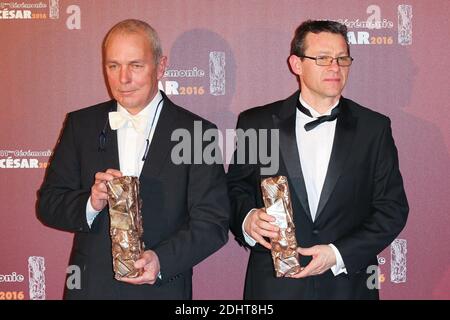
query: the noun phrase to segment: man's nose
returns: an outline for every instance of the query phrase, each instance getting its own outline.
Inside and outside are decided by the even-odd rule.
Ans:
[[[338,61],[337,59],[333,59],[330,66],[328,67],[331,69],[336,71],[339,70],[340,66],[339,67]]]
[[[130,82],[131,78],[131,73],[128,67],[129,66],[122,66],[120,70],[120,76],[119,74],[120,79],[119,79],[121,83],[126,83]]]

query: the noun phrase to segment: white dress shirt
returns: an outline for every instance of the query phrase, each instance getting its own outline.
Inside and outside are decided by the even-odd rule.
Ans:
[[[330,158],[333,144],[337,120],[322,123],[310,131],[304,129],[305,124],[314,120],[318,117],[331,114],[332,109],[337,106],[338,102],[331,106],[326,113],[320,114],[305,102],[300,93],[300,103],[311,112],[312,118],[296,109],[296,138],[300,161],[308,198],[308,202],[313,221],[314,221],[316,216],[320,197],[325,179]],[[335,276],[343,272],[347,273],[343,260],[338,250],[333,244],[329,244],[335,254],[337,263],[331,269]],[[254,246],[257,242],[247,234],[244,229],[245,221],[249,214],[255,209],[252,209],[244,220],[242,227],[245,240],[250,246]]]
[[[161,111],[163,107],[163,102],[159,103],[162,99],[162,94],[158,91],[156,95],[146,107],[137,114],[140,116],[145,116],[147,125],[144,132],[140,133],[134,127],[131,121],[127,121],[123,127],[117,129],[117,134],[119,158],[120,170],[124,176],[134,176],[139,177],[141,173],[144,163],[143,158],[147,144],[147,137],[149,141],[148,144],[150,146]],[[91,226],[95,218],[99,212],[94,209],[91,204],[91,198],[89,197],[86,207],[86,216],[89,227]],[[124,113],[124,115],[130,116],[127,110],[118,103],[117,104],[117,112]],[[151,125],[153,121],[153,126]]]

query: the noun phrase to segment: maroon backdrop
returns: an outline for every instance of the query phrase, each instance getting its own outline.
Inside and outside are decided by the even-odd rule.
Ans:
[[[446,109],[449,100],[448,79],[450,45],[448,41],[450,2],[446,0],[310,1],[259,1],[255,0],[239,1],[165,1],[161,0],[119,1],[98,0],[94,1],[47,0],[37,1],[0,1],[1,70],[0,75],[1,100],[0,171],[0,299],[61,299],[72,235],[45,227],[35,217],[36,192],[42,182],[47,162],[58,137],[66,113],[109,99],[102,73],[101,42],[108,29],[119,20],[133,18],[145,20],[158,30],[169,62],[168,72],[161,85],[174,101],[218,124],[220,129],[233,128],[239,111],[286,97],[297,89],[297,81],[286,66],[290,42],[296,27],[307,18],[339,20],[348,26],[352,54],[355,59],[344,95],[366,106],[390,116],[399,153],[400,164],[411,209],[407,226],[395,242],[379,255],[380,269],[381,297],[385,299],[450,299],[449,230],[449,175],[450,117]],[[248,253],[235,244],[232,235],[227,245],[194,269],[194,299],[241,299]],[[219,89],[211,87],[210,56],[222,56],[224,75]]]

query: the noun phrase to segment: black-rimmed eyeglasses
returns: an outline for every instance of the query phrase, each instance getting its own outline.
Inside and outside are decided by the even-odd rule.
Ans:
[[[334,58],[330,56],[320,56],[314,57],[303,55],[302,54],[301,58],[307,58],[315,61],[318,66],[328,66],[332,65],[334,59],[335,60],[336,60],[338,65],[342,67],[350,66],[351,65],[353,60],[355,60],[350,56],[342,56]]]

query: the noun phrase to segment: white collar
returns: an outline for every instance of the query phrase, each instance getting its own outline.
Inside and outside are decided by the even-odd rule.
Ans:
[[[333,108],[334,108],[338,105],[339,101],[339,100],[328,108],[327,110],[328,111],[323,114],[321,114],[318,112],[307,103],[302,97],[301,92],[299,98],[301,104],[310,111],[312,116],[315,118],[317,118],[321,116],[330,115]]]

